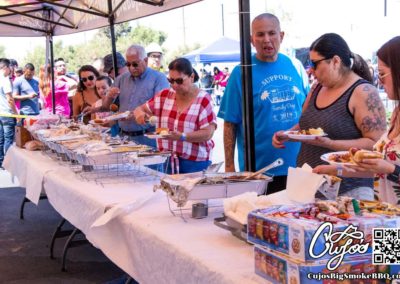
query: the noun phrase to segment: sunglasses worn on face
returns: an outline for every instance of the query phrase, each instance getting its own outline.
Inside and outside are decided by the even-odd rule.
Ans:
[[[185,78],[179,78],[175,79],[167,78],[168,82],[172,85],[175,83],[179,85],[183,84]]]
[[[315,61],[311,60],[310,61],[310,68],[314,69],[315,70],[316,70],[320,62],[331,59],[332,58],[323,58]]]
[[[94,76],[92,75],[88,76],[87,78],[83,77],[81,78],[82,82],[87,82],[89,79],[89,81],[93,81],[94,80]]]
[[[139,65],[139,63],[135,62],[126,62],[126,65],[128,68],[132,66],[132,67],[137,68]]]

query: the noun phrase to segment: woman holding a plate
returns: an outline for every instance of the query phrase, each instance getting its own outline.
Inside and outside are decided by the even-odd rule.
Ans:
[[[375,186],[380,200],[394,204],[400,204],[400,116],[398,103],[392,113],[389,131],[385,132],[375,145],[373,149],[384,154],[384,159],[364,159],[355,165],[345,167],[343,171],[343,176],[371,177],[376,172],[376,181]],[[388,98],[397,102],[400,100],[400,36],[397,36],[385,43],[377,52],[378,62],[378,79],[383,86]],[[319,166],[313,170],[318,173],[335,173],[337,168],[330,166]]]
[[[386,129],[386,119],[385,110],[379,96],[378,90],[371,84],[372,80],[367,64],[359,55],[352,53],[343,38],[333,32],[323,35],[311,44],[310,51],[310,64],[313,75],[318,81],[313,87],[308,96],[304,105],[302,114],[298,124],[292,130],[306,130],[312,128],[322,128],[327,136],[314,135],[313,139],[294,139],[303,142],[297,161],[297,165],[301,166],[306,163],[313,167],[324,164],[320,157],[328,152],[347,151],[353,147],[371,150],[373,146]],[[339,189],[339,194],[366,199],[373,199],[373,180],[361,178],[344,178]],[[275,133],[273,139],[273,145],[278,148],[284,148],[284,142],[289,140],[287,133],[282,131]]]
[[[172,88],[161,91],[145,104],[135,109],[134,114],[137,123],[143,124],[150,119],[150,121],[156,120],[156,128],[168,129],[168,134],[161,137],[157,141],[157,145],[160,150],[172,151],[174,156],[172,159],[171,165],[166,172],[171,173],[185,173],[201,171],[207,168],[211,163],[210,156],[214,143],[211,139],[217,126],[215,113],[213,111],[212,100],[209,94],[199,89],[194,83],[198,81],[199,77],[195,70],[192,67],[190,61],[184,58],[177,58],[169,64],[169,76],[168,80]]]

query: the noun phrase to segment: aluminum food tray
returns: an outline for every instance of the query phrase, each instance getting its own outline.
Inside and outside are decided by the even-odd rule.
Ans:
[[[264,175],[262,176],[266,179],[249,180],[231,181],[226,181],[220,184],[199,184],[194,187],[189,193],[188,200],[194,200],[215,199],[232,197],[247,192],[255,192],[259,195],[264,194],[268,183],[272,181],[272,177]],[[236,176],[246,176],[251,173],[236,173],[214,174],[210,175],[206,173],[206,176],[219,176],[223,177]]]

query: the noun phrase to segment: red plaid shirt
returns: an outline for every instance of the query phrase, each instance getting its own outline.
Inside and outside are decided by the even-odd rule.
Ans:
[[[147,105],[154,115],[158,118],[157,127],[163,128],[167,128],[172,131],[177,131],[187,133],[193,132],[204,128],[212,124],[217,125],[216,120],[216,116],[213,111],[212,100],[209,94],[204,91],[200,91],[195,101],[186,109],[180,113],[177,111],[175,95],[174,89],[167,89],[162,91],[148,101]],[[203,142],[174,141],[165,139],[158,139],[157,143],[160,150],[167,150],[172,151],[182,158],[194,161],[205,161],[209,160],[211,151],[214,146],[214,141],[210,140]]]

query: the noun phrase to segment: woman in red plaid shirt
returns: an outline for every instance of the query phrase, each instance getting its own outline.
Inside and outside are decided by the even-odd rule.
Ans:
[[[191,62],[184,58],[177,58],[169,64],[169,76],[168,80],[172,88],[163,90],[143,105],[137,108],[134,112],[137,123],[142,124],[146,123],[153,115],[156,119],[151,118],[151,122],[156,121],[157,128],[165,128],[166,133],[157,142],[159,150],[173,151],[173,157],[167,173],[186,173],[200,171],[206,169],[211,163],[210,158],[210,154],[214,144],[211,138],[217,126],[216,120],[216,116],[213,110],[211,96],[206,92],[198,88],[194,83],[198,81],[199,77],[197,73],[192,67]]]

